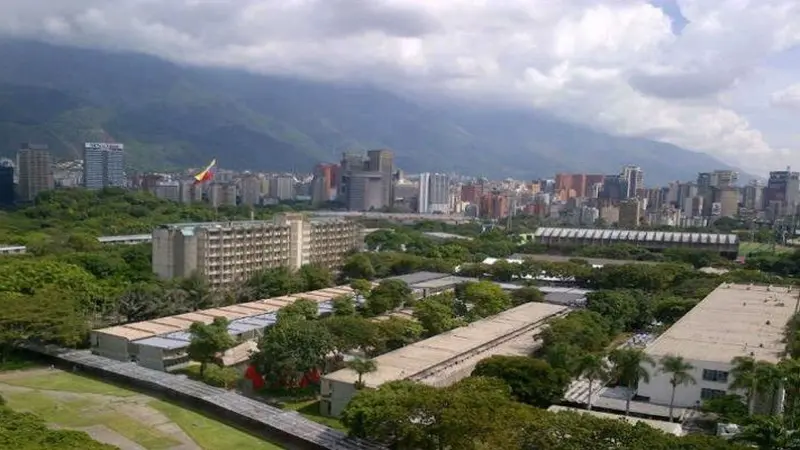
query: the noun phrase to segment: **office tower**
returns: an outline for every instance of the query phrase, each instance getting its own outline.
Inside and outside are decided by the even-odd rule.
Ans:
[[[507,196],[497,192],[484,194],[481,198],[479,205],[479,217],[490,219],[500,219],[509,215],[509,202]]]
[[[337,193],[337,165],[333,164],[318,164],[314,170],[314,176],[312,184],[312,204],[319,205],[336,199]]]
[[[610,175],[605,177],[602,188],[599,194],[599,198],[608,202],[614,203],[626,198],[629,191],[628,187],[628,183],[626,179],[623,175]]]
[[[270,178],[270,183],[269,194],[270,198],[277,199],[281,201],[287,200],[291,200],[295,198],[295,181],[293,176],[286,175]]]
[[[619,213],[618,224],[620,228],[629,229],[637,228],[640,224],[641,220],[641,205],[638,199],[633,198],[621,202],[619,206]]]
[[[126,182],[124,162],[124,145],[116,143],[84,143],[84,186],[88,189],[101,189],[111,187],[126,187]]]
[[[251,221],[196,223],[165,225],[153,230],[153,272],[163,279],[188,276],[195,272],[203,275],[213,287],[225,287],[248,279],[254,274],[267,268],[286,267],[297,269],[306,264],[318,264],[332,270],[340,269],[348,252],[363,247],[363,234],[361,226],[357,222],[341,218],[308,218],[301,214],[282,214],[269,221]]]
[[[772,205],[773,213],[776,216],[789,215],[795,214],[800,198],[800,173],[796,172],[792,172],[790,168],[785,171],[771,171],[767,186],[764,192],[764,200],[766,205]]]
[[[14,204],[15,200],[14,166],[12,165],[10,161],[2,161],[0,164],[0,206],[10,206]]]
[[[261,178],[255,174],[245,174],[240,181],[241,200],[241,204],[249,206],[259,205],[261,202],[261,186],[262,188]]]
[[[450,213],[449,202],[449,192],[450,186],[449,177],[445,174],[435,173],[430,175],[430,178],[428,192],[428,211],[446,214]]]
[[[156,197],[172,201],[177,202],[181,201],[181,184],[177,181],[161,181],[154,187],[153,192]]]
[[[764,207],[764,186],[755,180],[743,188],[743,207],[751,211],[761,211]]]
[[[431,177],[431,173],[421,173],[419,179],[419,183],[417,199],[418,204],[417,211],[421,214],[425,214],[429,212],[430,199],[429,198],[431,183],[430,185]]]
[[[719,216],[724,217],[734,217],[738,216],[739,202],[739,192],[738,188],[732,187],[726,187],[715,189],[715,195],[714,202],[719,204]]]
[[[708,186],[720,189],[736,186],[738,179],[738,172],[730,170],[716,170],[712,172],[704,172],[698,173],[697,184],[699,186]]]
[[[393,158],[393,153],[387,149],[379,149],[377,150],[371,150],[367,152],[368,161],[367,162],[367,170],[370,172],[377,172],[381,174],[382,192],[384,206],[389,207],[393,206],[394,202],[393,175],[394,175]]]
[[[23,201],[33,201],[40,192],[54,189],[52,156],[48,149],[47,145],[33,144],[22,144],[17,156],[18,160],[17,167],[19,170],[19,187],[20,199]]]
[[[644,189],[643,175],[643,171],[640,167],[633,165],[628,165],[623,167],[621,175],[623,180],[627,183],[627,187],[624,198],[628,199],[637,197],[640,191]]]

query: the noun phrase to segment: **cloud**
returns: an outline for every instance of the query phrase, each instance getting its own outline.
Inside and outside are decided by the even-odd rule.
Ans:
[[[114,0],[27,1],[0,0],[4,13],[0,18],[0,33],[84,46],[141,51],[184,63],[243,68],[259,72],[327,80],[353,80],[426,96],[445,96],[538,109],[617,134],[648,137],[699,150],[757,171],[767,170],[767,165],[800,164],[800,151],[774,148],[728,98],[745,95],[755,74],[768,61],[800,44],[800,3],[795,0],[560,0],[435,0]]]
[[[800,82],[775,92],[771,96],[771,104],[775,106],[793,109],[800,110]]]

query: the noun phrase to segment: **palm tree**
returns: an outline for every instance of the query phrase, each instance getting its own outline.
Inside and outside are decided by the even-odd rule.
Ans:
[[[672,387],[672,391],[669,408],[669,417],[671,422],[673,419],[673,412],[675,395],[677,386],[681,385],[696,384],[696,381],[690,373],[695,367],[691,364],[686,362],[682,356],[672,355],[666,355],[660,359],[660,372],[666,374],[671,374],[670,383]]]
[[[782,375],[783,381],[783,387],[786,393],[785,403],[786,407],[784,413],[785,417],[787,418],[789,427],[793,429],[799,424],[795,423],[800,416],[800,361],[793,359],[786,359],[781,361],[778,365]]]
[[[590,410],[592,409],[593,386],[595,381],[606,382],[609,377],[610,369],[605,355],[599,354],[586,354],[578,360],[576,367],[576,371],[578,375],[584,377],[588,382],[588,394],[587,409]]]
[[[756,379],[755,373],[756,371],[756,362],[754,358],[749,356],[739,356],[732,359],[731,363],[733,366],[729,374],[734,378],[730,385],[731,389],[739,389],[745,391],[748,408],[748,414],[753,415],[755,403]]]
[[[755,391],[758,396],[769,399],[769,409],[768,413],[772,414],[780,410],[780,405],[777,405],[778,393],[783,383],[783,373],[777,365],[766,361],[757,361],[755,371],[756,387]]]
[[[356,383],[356,387],[360,388],[364,386],[363,379],[363,375],[369,373],[375,372],[377,369],[377,363],[371,359],[367,359],[357,358],[352,360],[347,363],[347,367],[356,372],[358,376],[358,379]]]
[[[634,395],[637,384],[641,379],[649,383],[649,372],[643,366],[647,364],[655,368],[655,361],[641,349],[631,348],[619,348],[611,352],[609,359],[613,365],[613,374],[621,384],[625,385],[628,389],[628,394],[626,400],[625,416],[629,416],[631,397]]]
[[[784,417],[778,416],[757,416],[752,419],[750,423],[743,428],[740,433],[733,437],[733,441],[748,444],[760,450],[787,450],[800,448],[800,435],[788,427]]]

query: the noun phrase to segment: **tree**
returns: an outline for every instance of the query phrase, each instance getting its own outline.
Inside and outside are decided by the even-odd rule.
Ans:
[[[401,280],[395,279],[387,279],[380,282],[370,293],[364,308],[372,315],[376,316],[400,307],[407,303],[410,303],[413,299],[411,290],[406,283]]]
[[[671,422],[673,419],[673,410],[675,394],[678,386],[681,385],[695,384],[696,382],[690,371],[694,370],[694,366],[685,360],[682,356],[674,355],[664,355],[660,361],[660,372],[666,374],[670,375],[670,384],[672,387],[669,409],[669,417]]]
[[[115,450],[116,447],[98,442],[92,439],[86,432],[69,430],[53,430],[42,418],[30,413],[16,412],[7,407],[0,406],[0,448],[13,448],[21,450],[71,450],[75,449],[88,450]]]
[[[780,416],[755,416],[740,432],[740,433],[733,437],[734,441],[748,444],[755,447],[760,450],[795,450],[800,448],[800,435],[796,430],[788,428],[784,418]]]
[[[295,320],[279,320],[276,324],[266,329],[258,344],[258,351],[252,355],[251,361],[259,372],[264,375],[266,379],[283,387],[293,388],[304,374],[324,366],[325,358],[334,348],[334,340],[329,331],[321,321]]]
[[[496,355],[480,361],[472,372],[472,376],[496,377],[502,380],[511,387],[511,391],[514,397],[524,403],[543,408],[547,408],[561,399],[570,381],[570,376],[566,371],[552,368],[546,361],[523,356],[504,356]]]
[[[587,295],[587,310],[596,312],[609,320],[615,332],[629,331],[636,320],[639,312],[637,301],[630,291],[622,290],[601,290],[592,292]]]
[[[518,306],[528,303],[538,303],[544,301],[544,294],[536,287],[531,286],[529,287],[523,287],[512,291],[511,296],[512,306]]]
[[[287,295],[302,291],[302,283],[288,267],[280,267],[278,268],[266,269],[255,273],[246,282],[246,286],[252,289],[253,294],[256,298],[263,299]]]
[[[169,305],[164,302],[164,291],[160,286],[148,283],[136,283],[122,293],[117,300],[116,305],[116,313],[123,318],[125,322],[134,322],[150,320],[162,316],[169,315],[172,311]]]
[[[277,315],[279,320],[283,319],[286,320],[290,318],[300,318],[306,320],[313,320],[318,316],[319,308],[318,304],[312,300],[304,298],[301,298],[285,306],[279,310]]]
[[[332,308],[334,316],[352,316],[356,314],[356,305],[352,295],[342,295],[335,297],[332,301]]]
[[[218,354],[234,346],[235,342],[234,338],[228,333],[228,320],[223,317],[217,317],[209,324],[205,324],[201,322],[196,322],[191,325],[189,331],[191,338],[187,352],[189,357],[195,361],[200,362],[200,376],[203,376],[208,363],[214,362]]]
[[[500,286],[495,283],[488,281],[478,281],[480,282],[467,283],[464,288],[463,296],[458,299],[465,304],[469,312],[470,319],[478,319],[497,314],[509,308],[511,304],[510,298]]]
[[[333,286],[333,278],[330,271],[323,266],[311,264],[307,264],[300,267],[298,274],[301,280],[302,291],[312,291],[327,288]]]
[[[215,295],[207,281],[200,273],[194,272],[188,277],[179,281],[179,286],[186,294],[186,300],[191,310],[207,309],[215,305],[216,300]]]
[[[371,291],[373,286],[371,282],[365,279],[354,279],[350,284],[351,289],[359,296],[363,299],[366,299],[369,295]]]
[[[383,320],[376,323],[377,329],[377,342],[374,351],[379,354],[397,349],[418,341],[423,334],[424,330],[420,324],[415,321],[407,319],[395,317],[391,317],[387,320]]]
[[[347,367],[357,373],[358,378],[356,384],[356,389],[360,388],[364,386],[363,379],[363,375],[369,373],[375,372],[378,368],[375,360],[369,359],[356,358],[352,360],[347,363]]]
[[[585,378],[588,382],[588,396],[587,409],[591,411],[592,407],[594,382],[599,381],[603,382],[607,381],[610,373],[610,369],[605,355],[601,354],[586,354],[578,360],[576,371],[579,375]]]
[[[340,356],[345,353],[350,351],[359,349],[366,353],[370,349],[379,345],[378,326],[376,323],[362,317],[351,315],[349,316],[335,316],[324,319],[322,323],[327,329],[332,337],[334,349]]]
[[[413,315],[425,330],[427,336],[434,336],[458,327],[462,325],[463,321],[455,317],[452,306],[446,304],[435,298],[430,297],[415,304]]]
[[[347,259],[342,268],[341,274],[347,279],[361,279],[370,280],[376,277],[376,272],[370,259],[369,256],[363,253],[355,253]]]
[[[655,361],[641,349],[629,348],[614,349],[609,355],[609,359],[613,365],[612,373],[618,380],[622,384],[628,388],[628,394],[626,398],[626,403],[625,416],[629,415],[631,399],[635,393],[638,382],[642,380],[649,382],[650,376],[648,371],[643,367],[645,364],[655,368]]]

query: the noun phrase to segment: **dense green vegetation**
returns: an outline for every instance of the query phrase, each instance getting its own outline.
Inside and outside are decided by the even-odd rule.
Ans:
[[[53,430],[40,418],[34,414],[16,412],[7,407],[0,400],[0,448],[24,450],[114,450],[115,447],[94,441],[86,432],[66,430]]]

